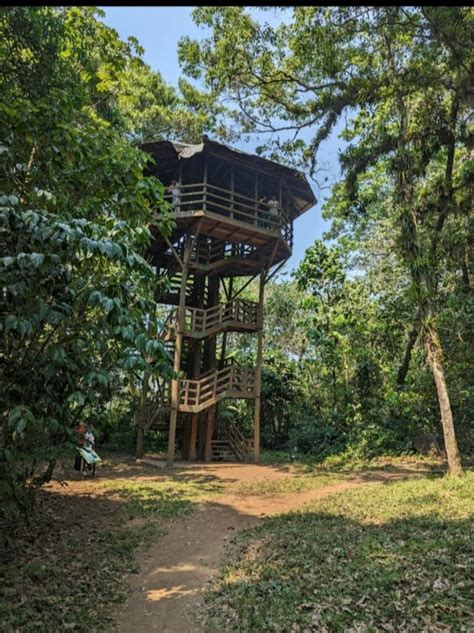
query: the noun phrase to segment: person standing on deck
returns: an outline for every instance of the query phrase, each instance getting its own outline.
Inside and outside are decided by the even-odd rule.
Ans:
[[[270,217],[272,224],[270,227],[274,230],[280,227],[280,207],[279,202],[276,196],[272,195],[269,200],[267,204]]]
[[[167,189],[167,193],[172,194],[172,204],[176,212],[179,212],[180,208],[181,200],[181,188],[177,181],[173,180]]]

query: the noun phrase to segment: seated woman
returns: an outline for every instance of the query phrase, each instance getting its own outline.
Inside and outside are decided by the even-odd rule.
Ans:
[[[95,464],[102,461],[98,454],[94,451],[95,445],[95,437],[91,429],[87,429],[87,425],[84,425],[86,429],[84,433],[83,445],[76,447],[81,461],[81,471],[85,476],[84,465],[87,464],[88,470],[92,472],[93,477],[95,474]]]

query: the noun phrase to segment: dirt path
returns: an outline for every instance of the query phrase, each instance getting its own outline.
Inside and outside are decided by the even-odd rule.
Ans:
[[[382,471],[359,474],[344,482],[301,493],[267,496],[257,496],[253,494],[224,494],[215,502],[202,504],[190,517],[172,522],[166,535],[160,539],[141,557],[141,574],[130,579],[130,596],[117,615],[119,633],[140,633],[156,631],[162,633],[200,633],[202,629],[197,621],[196,616],[207,584],[217,572],[229,541],[237,531],[254,524],[266,516],[288,512],[326,495],[364,484],[403,478],[415,474],[411,472],[392,473]],[[211,465],[192,468],[196,475],[211,475],[230,482],[252,480],[270,481],[288,477],[288,473],[274,467],[264,466],[223,464]]]

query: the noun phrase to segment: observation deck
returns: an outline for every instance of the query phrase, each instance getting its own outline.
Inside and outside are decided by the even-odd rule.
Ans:
[[[293,220],[315,204],[315,197],[304,175],[297,171],[262,158],[241,152],[222,144],[206,139],[199,145],[189,145],[165,141],[145,144],[141,147],[155,159],[155,165],[149,165],[149,172],[161,180],[168,189],[174,187],[176,194],[168,192],[165,198],[171,205],[176,223],[170,242],[174,242],[193,227],[199,231],[199,235],[213,238],[213,242],[227,245],[238,244],[257,249],[260,255],[271,257],[272,264],[278,264],[291,256],[293,244]],[[166,242],[156,229],[154,235],[155,239],[150,250],[154,263],[160,265],[166,255]],[[274,208],[268,203],[272,197],[276,202]]]

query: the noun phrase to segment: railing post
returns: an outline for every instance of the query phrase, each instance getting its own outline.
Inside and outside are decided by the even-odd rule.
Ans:
[[[201,382],[199,380],[197,383],[196,394],[195,398],[196,398],[195,404],[198,406],[199,406],[200,402]]]
[[[167,461],[167,466],[172,466],[174,461],[175,443],[177,416],[179,407],[180,387],[179,374],[180,370],[184,329],[186,290],[189,262],[192,245],[192,241],[189,237],[185,247],[185,252],[184,265],[182,274],[178,312],[178,323],[175,346],[174,361],[173,367],[176,377],[173,379],[171,387],[171,407],[169,429]]]

